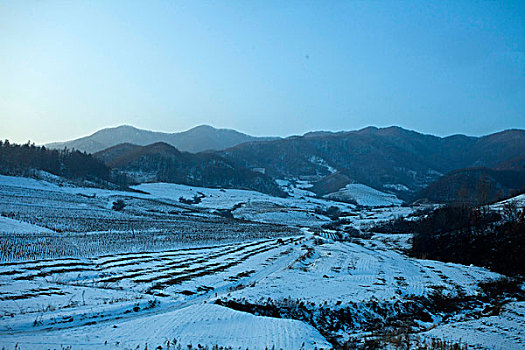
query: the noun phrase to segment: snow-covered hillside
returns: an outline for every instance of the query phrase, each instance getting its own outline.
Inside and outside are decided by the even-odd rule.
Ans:
[[[24,222],[6,217],[0,216],[0,232],[7,233],[50,233],[54,231],[45,228],[25,222]]]
[[[521,194],[521,195],[516,196],[496,203],[492,205],[491,204],[491,208],[498,210],[502,210],[504,206],[510,204],[515,205],[519,208],[524,208],[525,206],[525,194]]]
[[[507,305],[500,316],[483,317],[484,308],[493,307],[480,283],[500,279],[500,275],[479,267],[410,258],[406,253],[412,234],[371,234],[369,238],[346,237],[347,241],[338,241],[337,230],[357,231],[396,217],[416,215],[421,207],[402,207],[389,195],[354,184],[359,203],[372,209],[310,196],[306,183],[279,182],[291,195],[287,198],[278,198],[251,191],[203,188],[163,183],[142,184],[134,187],[135,192],[79,187],[59,178],[47,176],[45,180],[0,176],[0,347],[26,349],[69,347],[73,349],[144,348],[172,348],[176,344],[258,349],[319,349],[340,346],[348,341],[357,344],[367,337],[402,325],[424,339],[447,339],[482,346],[486,344],[518,349],[524,341],[521,302]],[[116,200],[124,201],[124,208],[114,210]],[[497,332],[498,336],[488,339],[490,332]],[[443,304],[455,310],[438,307]]]
[[[264,350],[273,346],[277,349],[330,349],[331,345],[323,338],[315,328],[299,321],[266,317],[258,317],[251,314],[212,304],[199,304],[176,310],[153,315],[147,315],[111,325],[104,323],[97,325],[71,328],[36,334],[25,334],[6,336],[0,342],[4,346],[11,348],[18,344],[21,349],[34,349],[51,348],[59,344],[67,344],[76,349],[95,349],[124,348],[133,349],[138,346],[142,349],[149,346],[154,349],[159,347],[166,348],[180,344],[185,347],[191,343],[196,349],[199,344],[210,348],[216,345],[238,349],[257,349]]]
[[[426,260],[411,259],[395,249],[395,246],[389,246],[377,239],[359,244],[344,242],[328,242],[312,246],[310,255],[296,262],[288,268],[271,275],[252,288],[248,288],[232,293],[232,298],[243,299],[254,302],[264,299],[282,300],[288,298],[319,304],[326,303],[333,306],[342,301],[364,302],[371,299],[382,300],[402,299],[408,296],[416,296],[427,295],[437,289],[442,289],[451,293],[464,293],[470,295],[477,293],[477,283],[481,280],[494,279],[500,275],[477,267],[467,267],[462,265]]]
[[[270,223],[285,224],[301,226],[319,226],[329,221],[327,217],[315,213],[315,209],[319,207],[335,206],[344,211],[353,210],[354,205],[329,201],[311,197],[312,193],[295,188],[290,192],[290,196],[286,198],[280,198],[253,191],[229,189],[216,189],[164,183],[148,183],[134,186],[134,188],[148,193],[155,197],[176,200],[182,198],[190,200],[197,196],[199,200],[195,207],[211,210],[232,210],[232,215],[236,218]]]
[[[389,206],[397,206],[402,204],[402,200],[398,199],[395,195],[382,192],[362,184],[349,184],[336,192],[325,195],[324,198],[343,201],[356,202],[360,205],[372,207]]]
[[[525,302],[512,302],[502,307],[499,315],[486,317],[470,320],[448,324],[442,324],[431,330],[422,334],[425,337],[432,339],[443,339],[454,342],[461,342],[471,345],[472,348],[481,349],[510,350],[521,350],[525,348]]]

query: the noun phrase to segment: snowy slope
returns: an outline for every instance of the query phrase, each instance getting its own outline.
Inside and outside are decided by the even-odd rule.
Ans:
[[[396,250],[395,246],[378,240],[374,240],[359,244],[340,242],[328,242],[324,244],[311,246],[314,250],[310,257],[296,262],[288,269],[282,270],[266,278],[255,286],[232,293],[234,299],[245,299],[255,302],[265,299],[281,300],[288,298],[313,302],[317,304],[327,302],[330,306],[342,301],[360,302],[372,299],[388,300],[429,294],[437,288],[443,288],[447,293],[456,294],[459,288],[468,295],[477,293],[477,283],[482,280],[498,278],[499,274],[494,273],[482,268],[428,260],[422,260],[410,258]]]
[[[500,275],[478,267],[409,258],[404,252],[410,245],[411,235],[375,235],[370,239],[354,239],[349,243],[312,236],[312,231],[324,238],[336,237],[335,231],[319,229],[321,224],[331,221],[316,208],[338,206],[347,225],[361,228],[400,216],[407,217],[419,208],[401,207],[394,196],[355,184],[346,189],[364,208],[314,197],[302,188],[308,183],[278,182],[290,192],[289,198],[278,198],[252,191],[212,189],[161,183],[144,184],[134,187],[150,194],[78,187],[51,177],[42,180],[0,176],[0,211],[10,215],[0,219],[0,347],[13,348],[17,342],[24,349],[57,348],[73,344],[73,349],[125,348],[166,346],[174,337],[183,344],[219,345],[254,349],[272,347],[287,349],[331,347],[317,330],[332,341],[333,334],[307,320],[275,319],[237,311],[216,305],[215,301],[245,301],[264,307],[303,300],[315,314],[323,307],[337,312],[343,310],[363,324],[363,315],[373,313],[372,304],[399,315],[397,308],[438,291],[447,296],[477,296],[479,282],[498,278]],[[426,337],[464,339],[473,344],[502,344],[501,348],[518,349],[523,342],[523,304],[506,305],[501,318],[485,318],[440,325],[440,315],[424,326],[437,326]],[[230,209],[235,217],[261,222],[225,219],[214,214],[220,209]],[[127,202],[124,210],[117,212],[110,208],[116,198]],[[343,338],[358,333],[357,326],[337,330]],[[179,196],[191,200],[198,193],[202,202],[190,205],[179,202]],[[266,225],[262,221],[288,225]],[[309,227],[300,230],[295,225]]]
[[[502,210],[504,205],[510,203],[514,204],[519,208],[524,208],[525,206],[525,194],[522,194],[496,203],[492,205],[491,206],[492,209],[498,210]]]
[[[472,347],[482,349],[507,350],[520,350],[525,348],[525,302],[512,302],[502,307],[500,315],[496,316],[491,316],[467,321],[441,325],[429,331],[422,334],[424,337],[441,339],[468,344]]]
[[[190,199],[199,194],[205,195],[201,198],[201,202],[196,205],[200,207],[218,209],[231,208],[238,203],[261,202],[273,203],[281,206],[292,207],[294,206],[303,209],[312,209],[320,205],[326,206],[328,204],[333,205],[328,201],[304,196],[308,191],[302,191],[299,196],[291,192],[291,197],[285,198],[275,197],[255,191],[231,189],[221,189],[198,187],[168,183],[145,183],[132,187],[138,190],[144,191],[157,198],[164,198],[177,200],[181,197],[186,199]],[[352,208],[353,206],[340,203],[341,208]]]
[[[254,349],[275,348],[300,348],[304,342],[305,349],[330,347],[314,328],[298,321],[259,317],[210,304],[214,297],[257,281],[287,266],[301,254],[296,244],[302,237],[281,240],[269,240],[158,252],[131,253],[80,259],[58,259],[0,264],[0,283],[2,287],[0,294],[0,346],[13,347],[17,342],[24,349],[37,349],[57,346],[58,344],[73,345],[73,348],[97,349],[109,344],[114,347],[116,343],[134,348],[138,345],[165,345],[166,340],[176,338],[184,344],[221,345]],[[160,301],[160,305],[148,306],[152,300]]]
[[[373,207],[399,205],[403,202],[394,195],[382,192],[362,184],[348,184],[343,188],[336,192],[325,195],[324,198],[345,201],[356,201],[359,205]]]
[[[319,226],[330,221],[328,217],[314,213],[317,208],[337,207],[342,211],[348,212],[356,209],[354,205],[311,197],[312,193],[296,187],[288,188],[290,197],[284,198],[275,197],[254,191],[244,190],[206,188],[167,183],[147,183],[134,186],[134,188],[147,193],[129,192],[94,188],[78,187],[52,178],[53,182],[22,177],[0,176],[0,197],[2,193],[6,198],[16,198],[13,202],[6,201],[0,208],[7,212],[21,212],[20,205],[33,216],[49,217],[46,212],[53,208],[78,211],[79,216],[89,216],[93,214],[105,216],[127,216],[120,213],[111,212],[112,203],[117,199],[123,199],[127,204],[126,212],[131,209],[142,212],[159,210],[159,206],[163,203],[172,206],[164,210],[171,212],[175,211],[184,212],[193,211],[192,215],[209,216],[214,214],[216,210],[231,210],[235,218],[294,226]],[[196,196],[200,197],[200,203],[189,205],[179,202],[180,197],[191,200]],[[54,230],[69,231],[69,227],[62,227],[58,224],[52,222],[47,226]],[[145,209],[145,203],[137,200],[152,201]]]
[[[153,197],[178,201],[179,198],[191,199],[196,195],[201,196],[201,201],[195,207],[211,210],[224,209],[231,209],[236,205],[237,209],[232,212],[235,218],[271,223],[306,226],[319,226],[329,221],[327,217],[314,214],[315,208],[320,207],[336,206],[342,210],[353,210],[353,205],[310,197],[311,193],[297,188],[290,192],[290,197],[284,198],[275,197],[254,191],[230,189],[218,189],[198,187],[167,183],[148,183],[134,186],[135,189],[147,192]]]
[[[7,233],[14,233],[12,232],[21,233],[50,233],[54,231],[52,231],[46,228],[35,225],[17,220],[6,217],[0,216],[0,232]]]
[[[118,323],[115,327],[105,324],[55,331],[34,335],[24,335],[2,336],[1,344],[9,348],[18,343],[22,349],[39,349],[53,347],[58,344],[71,345],[73,349],[106,349],[114,347],[133,349],[137,346],[155,349],[159,346],[165,347],[169,341],[173,346],[175,340],[184,346],[192,343],[196,349],[198,344],[210,347],[216,345],[229,346],[233,348],[252,349],[271,349],[274,345],[276,349],[327,349],[331,348],[330,344],[312,327],[300,321],[257,316],[212,304],[201,304],[174,311],[151,316],[142,317],[128,321]]]

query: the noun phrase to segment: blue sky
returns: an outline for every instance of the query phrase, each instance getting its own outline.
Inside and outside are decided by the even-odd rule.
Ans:
[[[172,132],[203,124],[236,129],[254,135],[292,135],[314,130],[351,130],[371,125],[380,126],[397,125],[422,132],[440,135],[459,133],[479,135],[510,128],[525,128],[525,1],[186,1],[89,1],[0,1],[0,137],[19,142],[30,140],[40,143],[70,139],[89,134],[103,127],[129,124],[148,129]]]

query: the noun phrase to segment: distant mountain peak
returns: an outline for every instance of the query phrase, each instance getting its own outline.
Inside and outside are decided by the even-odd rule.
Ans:
[[[64,142],[50,143],[45,146],[54,149],[61,149],[65,147],[91,153],[95,153],[119,144],[126,143],[142,146],[163,142],[176,148],[181,151],[185,151],[194,153],[205,151],[214,151],[221,150],[247,142],[273,140],[277,138],[258,137],[247,135],[231,129],[218,129],[212,126],[203,124],[182,132],[173,133],[159,132],[141,129],[135,127],[131,125],[123,125],[102,129],[88,136],[73,140]]]
[[[222,129],[216,128],[210,125],[206,124],[203,124],[196,126],[188,130],[225,130],[227,129]]]
[[[131,125],[123,124],[124,125],[119,125],[114,127],[110,127],[101,129],[95,132],[94,134],[102,132],[121,131],[146,131]]]
[[[114,129],[129,129],[138,130],[138,128],[134,126],[127,124],[124,124],[114,127]],[[112,128],[107,128],[110,129]]]
[[[365,127],[361,129],[360,129],[356,131],[362,133],[369,132],[375,132],[379,130],[379,128],[375,126],[368,126],[366,127]]]

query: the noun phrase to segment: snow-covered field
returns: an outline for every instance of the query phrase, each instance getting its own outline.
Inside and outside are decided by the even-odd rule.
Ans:
[[[49,233],[53,232],[52,230],[42,227],[28,223],[6,217],[0,216],[0,232],[9,233]]]
[[[338,207],[347,227],[364,228],[396,217],[413,215],[420,208],[402,207],[391,197],[359,190],[370,207],[388,202],[394,206],[358,209],[353,205],[312,197],[300,182],[295,186],[282,180],[291,197],[278,198],[251,191],[201,188],[171,184],[143,184],[135,187],[137,193],[78,187],[59,178],[48,177],[44,180],[0,176],[0,346],[9,349],[45,349],[71,346],[75,349],[97,349],[174,348],[175,343],[183,345],[220,346],[247,349],[301,349],[328,348],[392,322],[399,315],[413,323],[422,337],[452,340],[481,347],[519,349],[524,343],[523,302],[505,304],[499,316],[482,317],[466,309],[458,318],[435,311],[428,304],[436,293],[444,298],[475,298],[480,293],[479,282],[494,280],[501,276],[484,268],[409,258],[406,253],[412,235],[377,234],[369,239],[334,241],[332,231],[323,230],[320,226],[333,220],[319,213],[332,206]],[[127,204],[122,211],[112,210],[112,203],[120,198]],[[191,200],[196,194],[201,201],[193,204],[180,203],[179,198]],[[224,210],[230,210],[233,218],[221,217]],[[281,313],[271,308],[276,306],[288,311]]]
[[[149,346],[154,349],[160,346],[164,348],[175,348],[176,344],[181,344],[186,348],[186,344],[192,344],[196,349],[198,345],[211,347],[215,345],[240,349],[265,349],[273,346],[277,349],[330,349],[331,345],[322,337],[316,329],[300,321],[257,316],[212,304],[197,304],[173,311],[139,317],[121,322],[106,323],[46,332],[37,335],[31,334],[22,334],[3,338],[0,343],[12,349],[17,343],[20,349],[43,349],[53,347],[59,344],[67,344],[76,349],[109,349],[113,348],[132,349],[138,346],[142,349]]]
[[[312,252],[309,257],[296,261],[287,269],[275,273],[261,281],[255,286],[232,293],[232,298],[243,299],[254,302],[266,299],[281,300],[285,298],[319,304],[326,303],[330,305],[367,301],[373,297],[377,300],[396,300],[408,297],[426,295],[438,289],[452,294],[463,293],[470,295],[477,293],[477,283],[482,280],[497,278],[499,275],[480,268],[428,260],[411,259],[395,249],[393,245],[389,246],[379,240],[362,240],[360,244],[344,242],[328,242],[311,245]]]
[[[135,189],[149,193],[154,197],[169,199],[177,199],[182,198],[190,200],[196,195],[200,197],[200,202],[194,206],[211,211],[221,209],[233,209],[232,213],[235,218],[271,223],[283,223],[296,226],[319,226],[329,221],[328,217],[313,213],[317,207],[337,206],[342,211],[355,209],[353,205],[339,202],[334,202],[312,197],[313,193],[300,189],[294,188],[289,191],[290,196],[286,198],[280,198],[253,191],[229,189],[215,189],[163,183],[148,183],[135,186]]]
[[[525,207],[525,194],[521,194],[510,199],[504,200],[496,203],[492,205],[491,206],[492,209],[501,210],[503,210],[504,206],[510,204],[515,205],[522,208]]]
[[[525,348],[525,302],[513,302],[503,306],[499,316],[491,316],[465,321],[439,325],[439,326],[429,331],[422,334],[425,337],[443,339],[455,342],[462,342],[469,345],[473,348],[483,349],[485,348],[499,350],[520,350]]]
[[[377,224],[400,217],[407,217],[419,209],[422,209],[426,207],[401,207],[395,206],[393,207],[386,207],[372,208],[355,212],[350,212],[349,215],[344,215],[343,219],[349,222],[351,226],[356,228],[367,229]]]
[[[343,188],[336,192],[325,195],[324,198],[346,201],[355,201],[359,205],[372,207],[387,206],[394,206],[399,205],[403,202],[394,195],[379,191],[363,184],[348,184]]]
[[[80,257],[122,252],[151,250],[156,251],[183,246],[256,239],[270,237],[277,237],[298,234],[299,230],[283,225],[264,225],[254,222],[228,220],[196,206],[182,204],[178,200],[134,192],[113,191],[103,189],[76,187],[67,183],[57,183],[20,177],[0,176],[0,261],[24,259],[38,259],[68,256]],[[126,205],[122,211],[112,210],[112,203],[119,199],[124,201]]]
[[[370,299],[386,306],[390,303],[400,305],[409,304],[414,296],[423,296],[438,290],[451,295],[462,293],[473,296],[478,290],[476,282],[499,277],[481,268],[407,258],[401,251],[404,243],[382,236],[358,243],[321,241],[313,237],[304,236],[156,252],[128,253],[78,259],[70,258],[10,263],[0,265],[0,282],[2,289],[0,296],[0,346],[12,346],[17,343],[23,349],[37,349],[55,344],[63,344],[86,348],[101,348],[107,344],[118,344],[130,348],[147,343],[155,347],[176,339],[183,344],[218,345],[258,349],[275,347],[286,349],[324,347],[330,348],[323,334],[306,322],[294,321],[257,316],[211,304],[217,299],[228,301],[247,301],[261,306],[268,302],[299,301],[335,309],[350,307],[356,315],[371,313]]]
[[[297,244],[305,238],[299,237],[280,240],[275,239],[244,243],[150,253],[123,254],[85,259],[69,259],[23,262],[3,264],[0,268],[0,282],[2,289],[0,296],[0,345],[7,346],[17,344],[23,349],[37,349],[58,344],[64,344],[86,348],[100,348],[108,344],[119,344],[130,348],[147,343],[152,346],[163,345],[176,339],[183,344],[219,345],[258,349],[274,346],[278,348],[299,348],[330,347],[324,338],[313,327],[298,321],[259,317],[210,304],[217,297],[245,287],[288,265],[300,255],[301,251]]]

